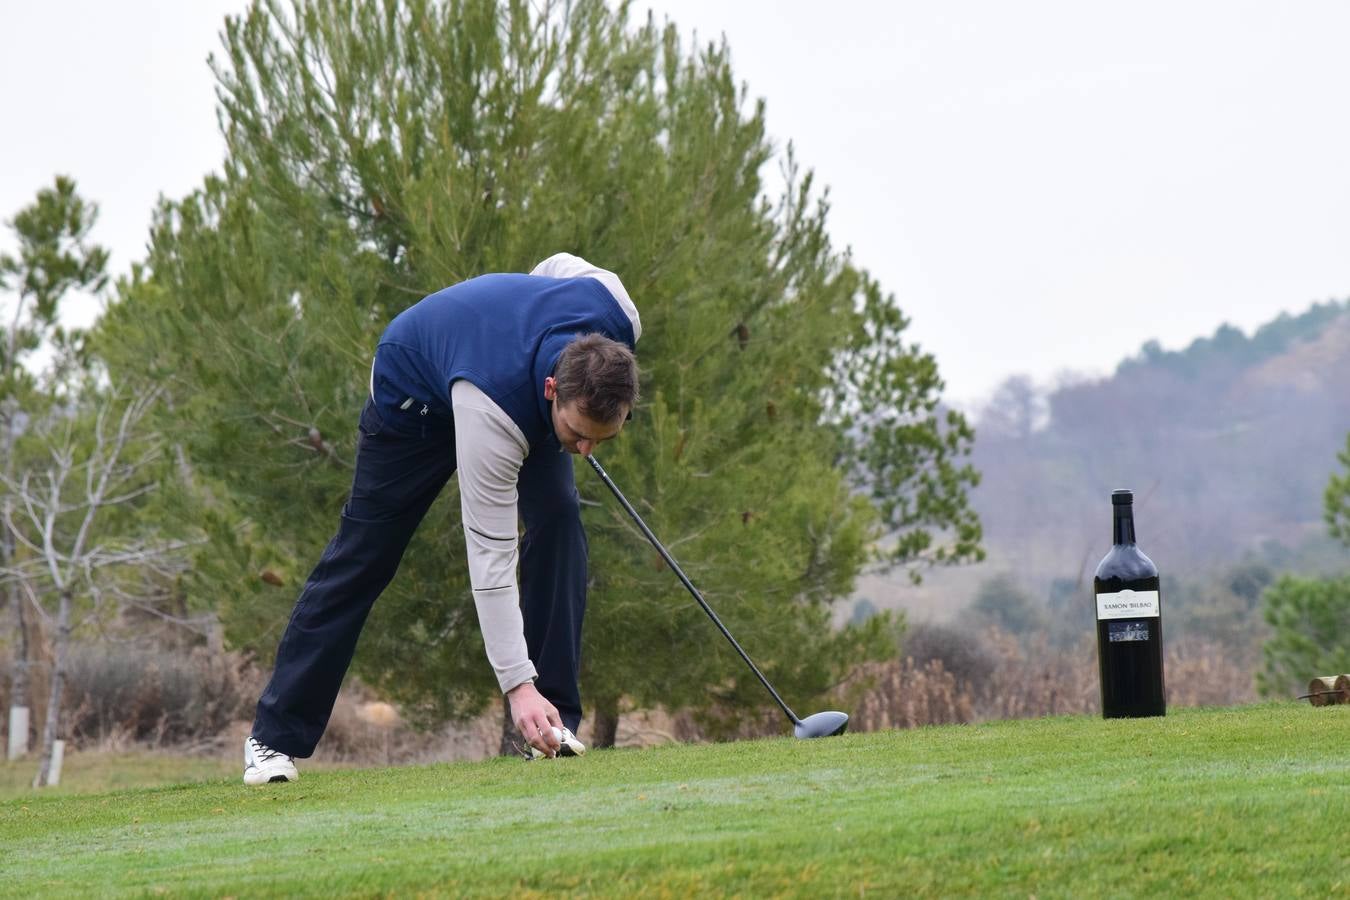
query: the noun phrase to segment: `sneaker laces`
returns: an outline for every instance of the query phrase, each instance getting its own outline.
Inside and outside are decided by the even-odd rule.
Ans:
[[[255,739],[252,739],[253,745],[255,749],[255,757],[258,762],[269,762],[274,759],[280,757],[289,759],[289,756],[279,751],[262,744]]]

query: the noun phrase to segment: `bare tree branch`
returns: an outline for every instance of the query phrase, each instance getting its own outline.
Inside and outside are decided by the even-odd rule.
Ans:
[[[75,434],[76,415],[61,412],[38,427],[36,434],[47,442],[48,464],[40,474],[26,470],[19,479],[0,475],[0,483],[22,506],[25,522],[6,507],[1,524],[33,558],[0,566],[0,583],[23,583],[30,592],[45,581],[57,594],[82,581],[96,602],[95,572],[115,566],[150,566],[157,572],[166,571],[157,562],[199,542],[191,540],[125,542],[113,548],[102,543],[88,547],[99,514],[110,508],[127,505],[158,489],[158,483],[145,480],[144,470],[162,457],[156,435],[138,435],[139,425],[164,392],[159,386],[129,399],[117,386],[97,404],[90,436],[93,445],[81,460]],[[74,504],[67,495],[73,476],[82,475],[83,496]],[[74,513],[80,514],[73,534],[62,531],[61,522]],[[127,457],[133,441],[149,443],[132,458]]]
[[[52,620],[41,603],[32,585],[26,581],[19,584],[24,592],[26,598],[31,606],[37,614],[44,627],[50,627]]]

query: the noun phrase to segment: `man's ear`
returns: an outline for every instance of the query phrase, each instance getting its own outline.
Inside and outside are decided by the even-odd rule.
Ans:
[[[546,400],[551,401],[555,399],[557,394],[556,385],[556,379],[551,376],[546,376],[544,383],[544,396]]]

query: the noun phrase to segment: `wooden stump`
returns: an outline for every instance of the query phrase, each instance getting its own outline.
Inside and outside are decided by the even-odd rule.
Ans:
[[[1337,691],[1336,676],[1320,676],[1310,680],[1308,687],[1308,698],[1311,705],[1320,707],[1337,702],[1336,697]]]

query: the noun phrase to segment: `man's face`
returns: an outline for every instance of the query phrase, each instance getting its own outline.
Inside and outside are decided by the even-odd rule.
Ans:
[[[616,436],[622,429],[626,417],[621,417],[613,423],[600,423],[582,413],[575,402],[564,405],[557,402],[556,381],[551,377],[545,379],[545,398],[551,401],[551,413],[554,432],[563,448],[568,452],[589,456],[597,445]]]

